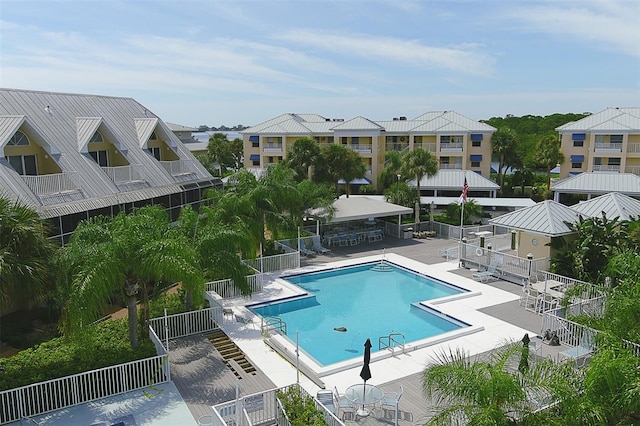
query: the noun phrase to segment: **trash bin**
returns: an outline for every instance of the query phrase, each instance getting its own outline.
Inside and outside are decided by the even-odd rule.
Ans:
[[[411,228],[405,228],[404,233],[404,239],[409,239],[413,238],[413,228],[409,227]]]

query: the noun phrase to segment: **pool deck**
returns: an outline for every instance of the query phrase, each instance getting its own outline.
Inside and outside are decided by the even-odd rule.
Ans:
[[[452,282],[463,283],[465,287],[482,292],[483,296],[440,305],[439,309],[466,321],[484,326],[484,331],[378,361],[371,364],[372,379],[368,383],[375,384],[386,392],[396,392],[401,384],[405,390],[400,403],[400,425],[421,425],[429,417],[428,404],[422,393],[421,374],[426,364],[436,354],[454,347],[461,347],[471,355],[482,354],[504,343],[506,339],[519,340],[526,332],[531,337],[540,334],[542,317],[519,306],[520,286],[509,282],[496,280],[483,284],[472,280],[472,271],[458,267],[457,261],[448,261],[440,255],[440,249],[455,247],[456,241],[439,239],[405,239],[386,238],[381,242],[364,243],[351,247],[331,247],[332,254],[301,259],[301,267],[309,270],[320,269],[328,263],[337,262],[347,264],[367,257],[374,258],[384,255],[391,260],[398,256],[406,258],[420,267],[425,268],[430,275]],[[172,378],[195,419],[210,412],[210,406],[234,399],[236,383],[242,396],[296,383],[296,369],[263,342],[259,323],[247,324],[239,323],[232,319],[225,319],[222,328],[248,357],[258,371],[257,376],[245,376],[238,380],[224,364],[218,351],[204,337],[194,337],[173,343],[181,348],[178,352],[172,348]],[[327,389],[337,388],[341,393],[350,385],[361,382],[358,367],[321,377]],[[345,423],[372,426],[393,424],[389,411],[377,410],[372,416],[347,421]],[[264,294],[254,296],[250,303],[291,295],[290,288],[266,285]],[[315,382],[300,373],[300,384],[314,396],[319,388]],[[240,299],[227,302],[238,312],[250,315],[241,305],[248,302]],[[542,345],[541,356],[553,356],[562,349]],[[202,366],[202,357],[210,361],[210,365]]]
[[[508,338],[520,340],[526,331],[532,337],[540,333],[542,317],[519,307],[520,286],[508,282],[497,280],[482,284],[472,280],[472,271],[459,268],[456,260],[448,261],[440,255],[440,250],[457,246],[455,241],[440,239],[398,239],[387,237],[382,241],[346,247],[331,247],[332,254],[301,259],[301,268],[317,269],[335,261],[346,264],[367,258],[378,259],[384,254],[390,260],[401,256],[418,269],[424,270],[428,274],[481,292],[482,296],[437,305],[439,309],[470,323],[482,325],[484,330],[446,342],[379,360],[371,363],[372,378],[367,382],[376,385],[386,392],[393,393],[402,385],[404,392],[399,405],[400,417],[399,426],[422,425],[429,416],[429,403],[422,394],[421,375],[427,362],[436,354],[454,347],[461,347],[471,355],[482,354],[502,344]],[[227,362],[205,335],[199,335],[170,341],[171,382],[159,387],[158,397],[148,398],[145,392],[134,392],[34,418],[42,424],[68,424],[70,419],[83,424],[96,424],[123,419],[126,424],[151,425],[178,424],[197,424],[200,417],[211,414],[211,406],[232,400],[238,395],[244,396],[295,383],[297,375],[294,367],[263,342],[258,322],[244,324],[226,316],[221,327],[242,351],[255,369],[254,373],[248,374],[232,363]],[[327,389],[343,391],[352,384],[361,383],[359,366],[321,377]],[[346,425],[363,425],[367,426],[392,425],[391,412],[378,409],[371,416],[345,421]],[[268,284],[262,293],[253,297],[249,302],[253,303],[293,294],[296,290],[285,286]],[[300,373],[300,384],[314,396],[319,388],[314,381]],[[224,301],[237,312],[250,316],[245,307],[246,299]],[[553,357],[565,347],[542,346],[540,355]]]

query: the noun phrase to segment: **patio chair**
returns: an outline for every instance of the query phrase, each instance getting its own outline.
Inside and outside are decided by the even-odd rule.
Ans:
[[[475,273],[471,276],[475,279],[481,282],[485,283],[490,279],[495,277],[497,273],[497,261],[492,261],[488,266],[486,271],[478,272]]]
[[[345,395],[339,393],[336,387],[334,387],[334,392],[340,416],[344,420],[351,420],[355,419],[355,415],[356,407],[354,403],[348,399],[347,399]]]
[[[354,233],[349,236],[349,243],[351,246],[356,245],[360,242],[359,241],[357,234]]]
[[[299,248],[301,253],[306,256],[315,256],[316,253],[314,251],[307,249],[305,245],[304,240],[300,239]]]
[[[327,248],[323,247],[318,236],[314,236],[312,239],[313,244],[313,248],[317,253],[322,254],[330,254],[331,250]]]
[[[336,414],[336,409],[333,392],[330,390],[318,390],[316,396],[317,400],[329,411],[334,414]]]
[[[383,411],[383,414],[386,420],[386,411],[388,410],[393,411],[393,418],[397,423],[398,406],[401,398],[403,394],[403,387],[401,384],[398,391],[394,393],[385,392],[380,404]]]
[[[238,314],[234,314],[234,316],[236,320],[236,322],[241,323],[245,325],[253,325],[254,323],[253,319],[251,318],[247,318]]]

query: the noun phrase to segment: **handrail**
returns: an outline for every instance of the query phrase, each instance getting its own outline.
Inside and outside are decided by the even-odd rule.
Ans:
[[[261,331],[263,335],[272,331],[276,330],[285,335],[287,334],[287,327],[286,323],[281,318],[277,317],[272,317],[268,316],[266,317],[262,317],[261,324]]]
[[[404,354],[405,352],[405,348],[406,340],[404,334],[400,333],[391,333],[387,336],[383,336],[379,337],[379,350],[386,349],[390,349],[393,355],[395,355],[395,347],[401,347],[402,351],[401,353]],[[401,341],[396,339],[397,337],[401,337]],[[386,343],[384,341],[386,338]]]

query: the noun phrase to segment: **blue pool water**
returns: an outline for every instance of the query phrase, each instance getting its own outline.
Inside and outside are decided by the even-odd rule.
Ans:
[[[288,336],[294,343],[297,330],[300,348],[323,366],[361,356],[366,339],[371,338],[373,352],[378,350],[378,338],[393,333],[402,333],[408,343],[458,329],[468,325],[428,310],[423,310],[411,304],[418,302],[458,294],[465,290],[419,274],[385,263],[391,269],[387,273],[371,270],[376,264],[371,263],[363,265],[285,277],[286,280],[309,292],[307,297],[259,305],[249,307],[258,315],[281,318],[287,325]],[[339,327],[347,328],[346,332],[334,331]]]

